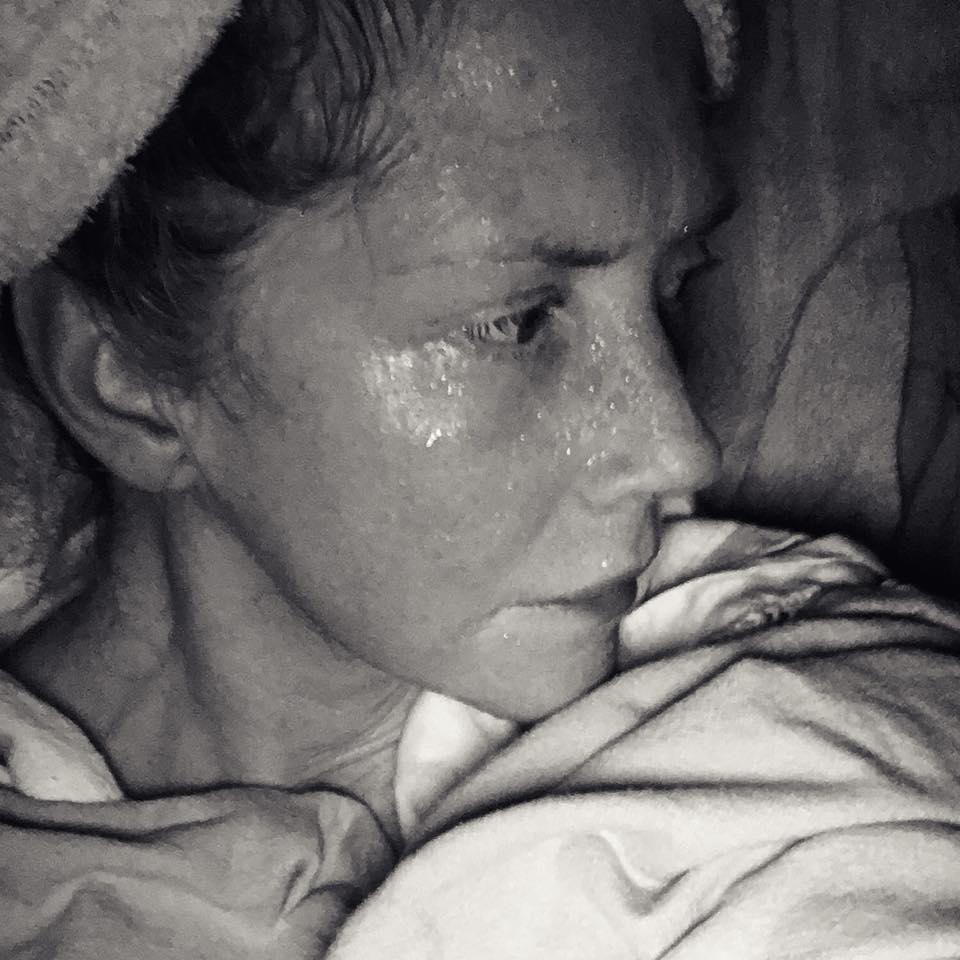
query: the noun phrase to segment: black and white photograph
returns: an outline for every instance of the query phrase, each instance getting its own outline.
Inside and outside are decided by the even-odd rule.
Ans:
[[[960,960],[960,0],[0,0],[0,960]]]

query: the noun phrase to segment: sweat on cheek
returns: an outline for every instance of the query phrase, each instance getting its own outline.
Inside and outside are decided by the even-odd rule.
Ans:
[[[467,431],[467,400],[465,396],[465,379],[468,360],[460,348],[442,341],[435,341],[416,348],[371,352],[361,363],[365,387],[380,413],[383,429],[405,436],[412,443],[430,448],[441,440],[460,439]]]

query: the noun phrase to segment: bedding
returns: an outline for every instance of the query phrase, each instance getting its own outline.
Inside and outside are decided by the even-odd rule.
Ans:
[[[801,526],[806,530],[843,531],[877,549],[900,577],[946,596],[960,596],[960,423],[957,406],[960,357],[960,252],[956,196],[940,203],[893,217],[850,238],[805,292],[748,467],[728,507],[762,522]]]
[[[956,649],[957,613],[885,578],[870,557],[840,538],[764,540],[755,529],[738,527],[724,539],[722,527],[694,521],[676,526],[650,576],[653,596],[623,621],[623,673],[495,754],[439,800],[417,828],[411,854],[348,923],[330,956],[339,960],[359,958],[645,958],[943,958],[960,954],[960,665]]]
[[[397,850],[360,802],[323,788],[297,793],[247,786],[179,796],[124,799],[103,758],[70,721],[7,677],[0,685],[0,955],[14,959],[320,957],[342,928],[331,957],[647,957],[944,957],[960,955],[958,630],[956,611],[892,581],[871,555],[836,537],[808,538],[736,524],[688,521],[669,528],[665,549],[640,586],[644,602],[624,621],[619,675],[529,731],[429,693],[411,715],[398,761],[397,794],[406,844]],[[956,10],[948,4],[908,4],[881,18],[868,0],[745,1],[747,93],[722,118],[743,205],[714,241],[726,264],[688,285],[688,325],[676,333],[699,404],[725,446],[725,474],[713,506],[773,522],[856,533],[898,564],[898,572],[950,593],[960,590],[956,360],[958,296],[955,193],[960,177]],[[0,648],[82,588],[93,541],[90,486],[20,381],[0,369],[5,444],[0,449]]]
[[[953,196],[943,203],[911,212],[899,220],[899,236],[905,264],[909,272],[911,296],[911,330],[904,374],[897,461],[903,502],[895,542],[899,567],[942,593],[957,595],[960,582],[960,198]]]
[[[739,524],[689,519],[668,526],[662,551],[639,583],[639,604],[622,622],[620,673],[550,718],[526,730],[431,693],[411,715],[398,754],[397,806],[405,812],[405,849],[395,852],[365,808],[350,798],[321,788],[301,794],[249,787],[138,801],[119,799],[82,734],[11,681],[0,691],[8,786],[0,792],[0,953],[15,958],[319,957],[363,898],[328,954],[331,958],[619,957],[856,957],[939,958],[960,954],[960,614],[892,580],[872,555],[839,536],[816,539]]]
[[[958,437],[952,423],[953,395],[948,369],[957,358],[956,233],[952,201],[960,186],[960,5],[936,0],[879,6],[871,0],[743,0],[745,76],[739,98],[717,118],[718,139],[725,151],[739,205],[709,240],[718,265],[690,280],[684,294],[686,319],[676,332],[695,402],[724,448],[723,476],[710,497],[714,513],[818,532],[844,532],[880,553],[901,578],[949,595],[960,596],[957,516],[951,504],[957,488]]]

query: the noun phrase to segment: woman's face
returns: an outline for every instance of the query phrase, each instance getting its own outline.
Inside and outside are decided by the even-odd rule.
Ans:
[[[377,184],[351,184],[331,206],[282,216],[250,255],[236,343],[269,396],[236,422],[214,400],[203,401],[191,443],[208,487],[207,500],[255,555],[280,591],[331,639],[387,672],[515,718],[534,719],[559,707],[605,677],[613,666],[615,623],[633,598],[635,577],[656,552],[663,500],[690,492],[712,479],[716,451],[690,410],[653,304],[654,273],[665,247],[710,214],[715,189],[697,119],[693,30],[678,0],[488,0],[462,3],[441,52],[401,80],[389,113],[406,124],[396,164]]]

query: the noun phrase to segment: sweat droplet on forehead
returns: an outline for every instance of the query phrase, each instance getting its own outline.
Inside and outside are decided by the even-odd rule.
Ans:
[[[445,59],[442,77],[442,99],[445,119],[452,128],[468,126],[480,119],[495,120],[502,117],[501,104],[509,92],[520,91],[527,98],[530,108],[521,126],[500,131],[502,136],[518,136],[561,125],[563,112],[559,94],[560,81],[557,77],[545,76],[526,58],[516,52],[492,47],[489,38],[472,30],[465,41],[449,52]]]
[[[521,4],[492,0],[488,3],[462,5],[441,41],[399,75],[389,100],[390,127],[402,132],[400,159],[364,198],[365,235],[378,268],[399,272],[444,257],[527,257],[537,243],[606,249],[619,248],[667,230],[675,205],[677,157],[688,154],[685,129],[695,121],[674,122],[685,95],[677,94],[676,70],[661,69],[664,54],[654,32],[625,29],[632,7],[601,0],[597,5],[564,0],[538,0]]]
[[[410,95],[402,98],[416,114],[418,105],[448,132],[486,128],[493,137],[507,139],[562,125],[574,102],[563,102],[576,94],[578,84],[564,82],[573,58],[562,53],[569,39],[556,29],[546,30],[547,7],[535,14],[529,6],[495,2],[462,5],[454,18],[433,68],[410,77]],[[533,49],[546,43],[552,48],[550,57],[532,56]],[[520,115],[508,105],[521,95],[527,109]],[[556,62],[557,70],[545,69],[543,65]]]

